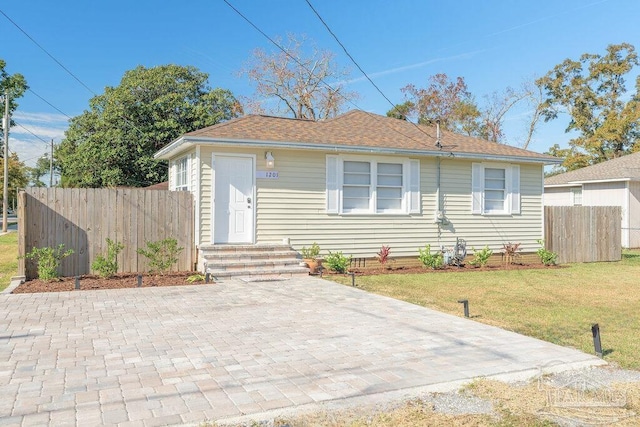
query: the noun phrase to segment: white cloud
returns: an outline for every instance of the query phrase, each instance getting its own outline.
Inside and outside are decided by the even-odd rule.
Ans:
[[[17,124],[10,129],[9,150],[17,154],[20,160],[24,162],[26,166],[34,166],[38,158],[50,151],[50,141],[52,138],[57,145],[63,138],[65,130],[68,128],[68,118],[61,114],[54,114],[48,113],[16,111],[11,117]]]
[[[486,48],[481,50],[473,51],[447,57],[442,57],[403,66],[380,71],[369,74],[369,77],[372,79],[383,76],[403,72],[409,70],[423,67],[431,64],[450,60],[463,59],[467,59],[472,57],[479,53],[486,51]],[[345,83],[354,83],[367,79],[364,76],[349,80]]]

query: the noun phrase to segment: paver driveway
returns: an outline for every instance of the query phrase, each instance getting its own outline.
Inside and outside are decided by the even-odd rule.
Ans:
[[[285,281],[250,283],[230,281],[214,285],[37,294],[0,295],[0,425],[162,425],[213,420],[338,399],[376,396],[392,391],[409,394],[430,385],[434,389],[478,376],[535,373],[535,369],[553,362],[558,370],[602,363],[590,355],[445,314],[314,278],[302,278]]]

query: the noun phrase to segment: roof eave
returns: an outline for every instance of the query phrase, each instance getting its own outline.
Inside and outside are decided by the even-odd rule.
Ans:
[[[153,158],[167,160],[184,149],[183,145],[227,145],[232,144],[236,146],[251,147],[261,147],[273,149],[301,149],[325,151],[388,154],[396,154],[420,156],[445,156],[480,160],[513,161],[524,163],[556,164],[561,163],[561,159],[555,159],[521,156],[455,152],[443,150],[424,150],[389,148],[383,148],[377,147],[311,143],[304,143],[288,141],[242,140],[237,139],[188,136],[184,136],[169,144],[155,154]]]

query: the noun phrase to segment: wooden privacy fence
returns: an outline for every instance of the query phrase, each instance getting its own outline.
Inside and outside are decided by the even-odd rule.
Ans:
[[[61,266],[61,274],[66,277],[91,273],[91,264],[97,255],[106,254],[106,238],[122,243],[124,248],[117,258],[120,272],[149,272],[147,258],[137,253],[137,249],[146,247],[146,242],[172,238],[177,239],[179,246],[184,248],[174,269],[184,271],[193,269],[195,257],[193,196],[190,192],[135,189],[74,189],[52,188],[29,188],[19,194],[18,209],[19,255],[23,256],[35,247],[55,247],[63,243],[66,249],[74,249],[74,254],[64,259]],[[19,274],[24,275],[29,279],[36,277],[37,270],[34,261],[19,258]]]
[[[558,253],[558,263],[609,261],[620,261],[622,252],[621,243],[621,208],[617,206],[546,206],[544,210],[545,216],[545,244],[548,250]]]

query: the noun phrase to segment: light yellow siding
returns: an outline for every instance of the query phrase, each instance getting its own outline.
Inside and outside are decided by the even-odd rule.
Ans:
[[[287,237],[296,250],[317,241],[325,255],[329,249],[357,257],[374,257],[382,245],[390,245],[392,256],[417,256],[417,249],[429,243],[434,248],[453,245],[457,237],[466,239],[469,247],[481,248],[488,244],[494,250],[501,250],[503,242],[521,242],[524,250],[535,250],[538,246],[535,240],[542,239],[542,166],[521,164],[520,188],[522,213],[517,215],[485,216],[471,214],[471,161],[443,158],[441,164],[441,186],[440,190],[441,208],[450,224],[439,226],[434,221],[436,214],[437,163],[434,157],[420,157],[422,212],[414,215],[326,215],[326,155],[335,153],[317,151],[271,150],[275,158],[275,170],[279,172],[279,179],[256,179],[256,243],[280,242]],[[264,149],[234,148],[214,148],[202,145],[200,154],[201,166],[200,205],[201,217],[200,240],[202,244],[211,244],[211,162],[213,153],[256,154],[257,170],[264,170]]]

